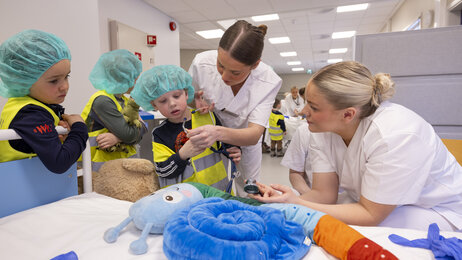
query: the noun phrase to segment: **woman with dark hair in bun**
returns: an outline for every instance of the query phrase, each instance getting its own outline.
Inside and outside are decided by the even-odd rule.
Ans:
[[[373,226],[377,225],[401,228],[427,230],[431,223],[437,223],[440,229],[446,231],[460,231],[462,227],[462,168],[445,146],[430,124],[414,112],[402,106],[388,101],[394,94],[394,84],[388,74],[379,73],[373,76],[368,69],[359,63],[350,61],[333,64],[323,68],[310,79],[305,92],[307,104],[303,110],[309,125],[310,135],[309,153],[313,175],[312,189],[298,197],[287,186],[259,184],[261,194],[253,197],[263,202],[274,202],[297,203],[326,213],[348,224]],[[339,189],[344,189],[356,203],[348,204],[336,204]]]
[[[193,79],[193,84],[197,93],[195,97],[196,108],[202,108],[201,113],[211,109],[220,119],[224,126],[202,126],[189,131],[189,136],[192,143],[200,147],[210,147],[216,140],[241,147],[242,153],[241,161],[237,167],[241,175],[235,178],[236,196],[247,196],[243,189],[245,179],[258,179],[260,173],[262,154],[261,136],[268,125],[268,121],[275,98],[281,86],[282,81],[272,68],[261,61],[261,57],[264,45],[264,38],[267,28],[264,24],[257,27],[241,19],[227,29],[221,39],[217,50],[203,52],[197,55],[193,61],[189,71]]]

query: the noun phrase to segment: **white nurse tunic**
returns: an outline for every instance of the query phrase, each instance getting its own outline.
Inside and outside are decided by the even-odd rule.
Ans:
[[[281,162],[281,165],[293,170],[300,172],[305,172],[304,178],[307,183],[309,187],[311,187],[312,181],[312,174],[311,165],[309,157],[309,145],[310,133],[307,122],[305,120],[296,130],[295,134],[294,134]]]
[[[348,147],[344,143],[341,137],[333,133],[312,133],[310,141],[310,153],[313,172],[319,173],[326,172],[336,172],[339,176],[341,188],[345,189],[354,200],[358,201],[361,195],[370,200],[377,203],[393,205],[411,205],[436,211],[459,229],[462,229],[462,168],[450,153],[435,132],[432,126],[414,112],[400,105],[388,102],[384,102],[374,114],[362,120]]]
[[[269,66],[262,62],[256,68],[252,70],[249,76],[235,97],[230,86],[224,83],[217,69],[217,50],[212,51],[207,51],[197,54],[192,63],[189,72],[193,79],[193,84],[196,92],[202,90],[206,101],[210,103],[215,103],[214,113],[218,116],[224,127],[237,129],[246,128],[249,122],[268,128],[268,122],[274,101],[282,83],[281,79]],[[261,138],[257,145],[241,147],[242,151],[241,161],[237,167],[241,174],[241,176],[235,180],[236,188],[236,193],[239,197],[248,195],[243,191],[244,179],[252,178],[258,180],[261,166]]]
[[[301,112],[303,109],[305,105],[304,99],[299,95],[296,96],[298,97],[294,100],[291,94],[289,94],[285,97],[284,101],[285,105],[285,109],[288,116],[295,117],[295,113],[294,111],[296,108],[298,112]]]

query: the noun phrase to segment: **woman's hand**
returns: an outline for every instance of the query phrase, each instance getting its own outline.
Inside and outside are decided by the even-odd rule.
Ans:
[[[225,150],[229,153],[229,157],[232,158],[233,162],[237,165],[240,162],[241,158],[241,151],[238,147],[234,146],[231,147]]]
[[[284,185],[276,184],[271,184],[270,186],[257,182],[260,192],[260,194],[255,195],[250,193],[248,196],[261,202],[268,203],[286,203],[301,204],[297,202],[301,199],[294,193],[290,187]]]
[[[200,154],[201,153],[206,149],[204,148],[199,148],[194,145],[189,139],[180,149],[178,152],[179,155],[182,160],[186,160]]]
[[[219,135],[217,126],[209,125],[205,125],[189,130],[188,129],[188,133],[189,141],[191,141],[193,145],[199,149],[204,149],[212,146],[215,142],[219,140]]]
[[[194,96],[194,100],[196,109],[202,114],[205,114],[209,112],[209,111],[213,111],[215,103],[209,104],[207,102],[203,97],[203,91],[198,91]]]
[[[111,133],[105,133],[98,135],[96,138],[96,142],[98,143],[98,147],[101,149],[105,149],[113,146],[121,141],[118,137]]]

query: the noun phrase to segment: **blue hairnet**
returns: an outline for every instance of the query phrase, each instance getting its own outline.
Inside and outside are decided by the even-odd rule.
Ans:
[[[142,71],[142,64],[136,55],[124,49],[119,49],[102,54],[90,74],[89,79],[95,88],[100,90],[104,90],[108,93],[113,94],[121,94],[127,92],[129,88],[133,87],[136,80]]]
[[[130,94],[137,104],[147,111],[154,109],[150,102],[164,94],[171,91],[181,89],[187,89],[188,97],[188,103],[192,102],[194,98],[194,89],[192,85],[192,77],[183,69],[174,65],[161,65],[153,67],[153,68],[142,73],[140,77],[137,81],[134,89]]]
[[[4,42],[0,46],[0,95],[7,98],[12,97],[20,97],[28,95],[30,88],[51,66],[64,59],[71,60],[71,55],[67,46],[63,40],[52,34],[46,32],[35,30],[25,30],[11,37]]]

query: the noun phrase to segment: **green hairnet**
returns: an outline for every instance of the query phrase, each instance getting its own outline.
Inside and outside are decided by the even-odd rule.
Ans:
[[[181,89],[187,89],[188,97],[188,103],[192,103],[194,96],[194,89],[192,85],[192,77],[183,69],[174,65],[161,65],[153,67],[153,68],[142,73],[140,77],[137,81],[134,89],[130,94],[137,104],[147,111],[154,109],[150,102],[164,94],[171,91]]]
[[[51,66],[64,59],[71,60],[71,55],[67,46],[63,40],[52,34],[46,32],[35,30],[25,30],[11,37],[0,45],[0,95],[7,98],[12,97],[20,97],[28,95],[30,88]]]
[[[108,93],[113,94],[121,94],[127,92],[129,88],[133,87],[136,80],[142,71],[142,64],[136,55],[124,49],[119,49],[102,54],[90,74],[89,79],[95,88],[100,90],[104,90]]]

